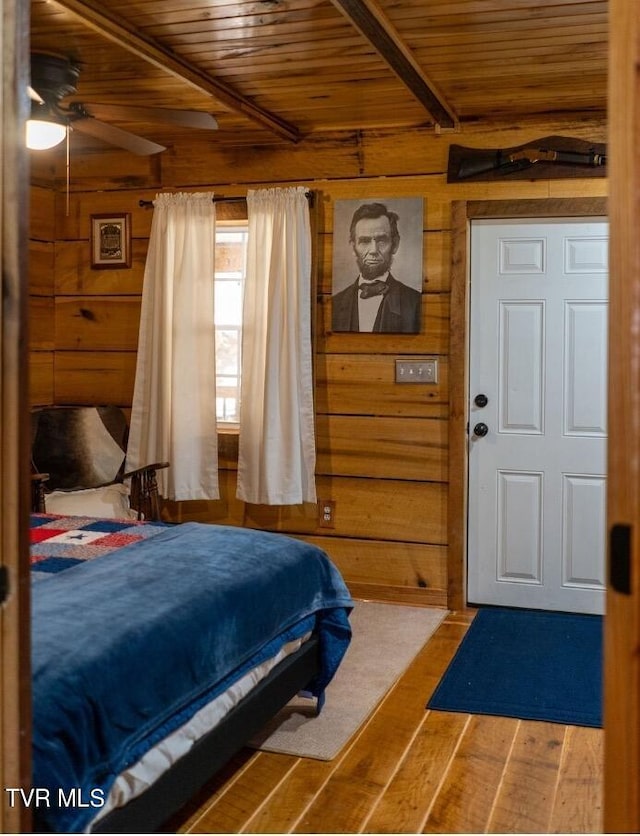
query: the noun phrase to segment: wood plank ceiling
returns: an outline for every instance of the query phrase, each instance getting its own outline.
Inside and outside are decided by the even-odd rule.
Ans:
[[[196,109],[212,113],[220,124],[214,141],[224,143],[296,142],[311,135],[433,126],[436,130],[461,127],[476,120],[520,119],[529,115],[565,113],[602,118],[606,115],[607,0],[31,0],[31,49],[66,56],[81,66],[77,92],[63,102],[102,103]],[[110,121],[114,124],[168,146],[194,131],[144,122]],[[73,136],[77,146],[100,147],[97,140]]]

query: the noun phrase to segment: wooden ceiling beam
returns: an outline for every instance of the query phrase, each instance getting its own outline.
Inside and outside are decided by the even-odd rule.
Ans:
[[[296,127],[272,113],[260,107],[227,84],[213,77],[171,51],[155,40],[107,12],[97,0],[55,0],[56,4],[75,15],[87,26],[114,43],[146,61],[184,81],[193,87],[214,97],[235,112],[239,112],[283,138],[295,142],[300,140],[300,132]]]
[[[428,112],[436,124],[442,128],[455,129],[459,125],[454,111],[428,78],[391,22],[375,0],[330,0],[340,10],[361,33],[397,76]]]

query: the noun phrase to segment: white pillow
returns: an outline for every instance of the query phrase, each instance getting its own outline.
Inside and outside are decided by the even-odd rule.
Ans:
[[[47,513],[63,515],[121,519],[137,519],[137,512],[131,509],[129,503],[129,492],[124,484],[115,484],[97,488],[69,491],[57,490],[45,495],[45,509]]]

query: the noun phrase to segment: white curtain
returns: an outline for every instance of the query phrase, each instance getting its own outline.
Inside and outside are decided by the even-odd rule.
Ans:
[[[237,497],[245,502],[273,505],[287,505],[316,501],[315,476],[315,447],[311,331],[311,243],[309,209],[305,188],[250,190],[247,195],[248,215],[248,256],[243,319],[242,376]]]
[[[156,195],[148,254],[145,268],[135,384],[126,466],[128,471],[150,463],[169,461],[171,467],[158,471],[158,484],[161,495],[173,500],[219,499],[217,453],[214,306],[215,209],[211,193],[175,193]]]

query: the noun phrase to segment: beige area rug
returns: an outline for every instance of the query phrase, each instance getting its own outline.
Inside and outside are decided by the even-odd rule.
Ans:
[[[326,702],[319,716],[315,716],[315,700],[297,698],[288,704],[250,743],[253,748],[330,761],[350,739],[402,674],[447,614],[447,610],[357,601],[350,618],[353,634],[351,642],[340,667],[326,691]]]

